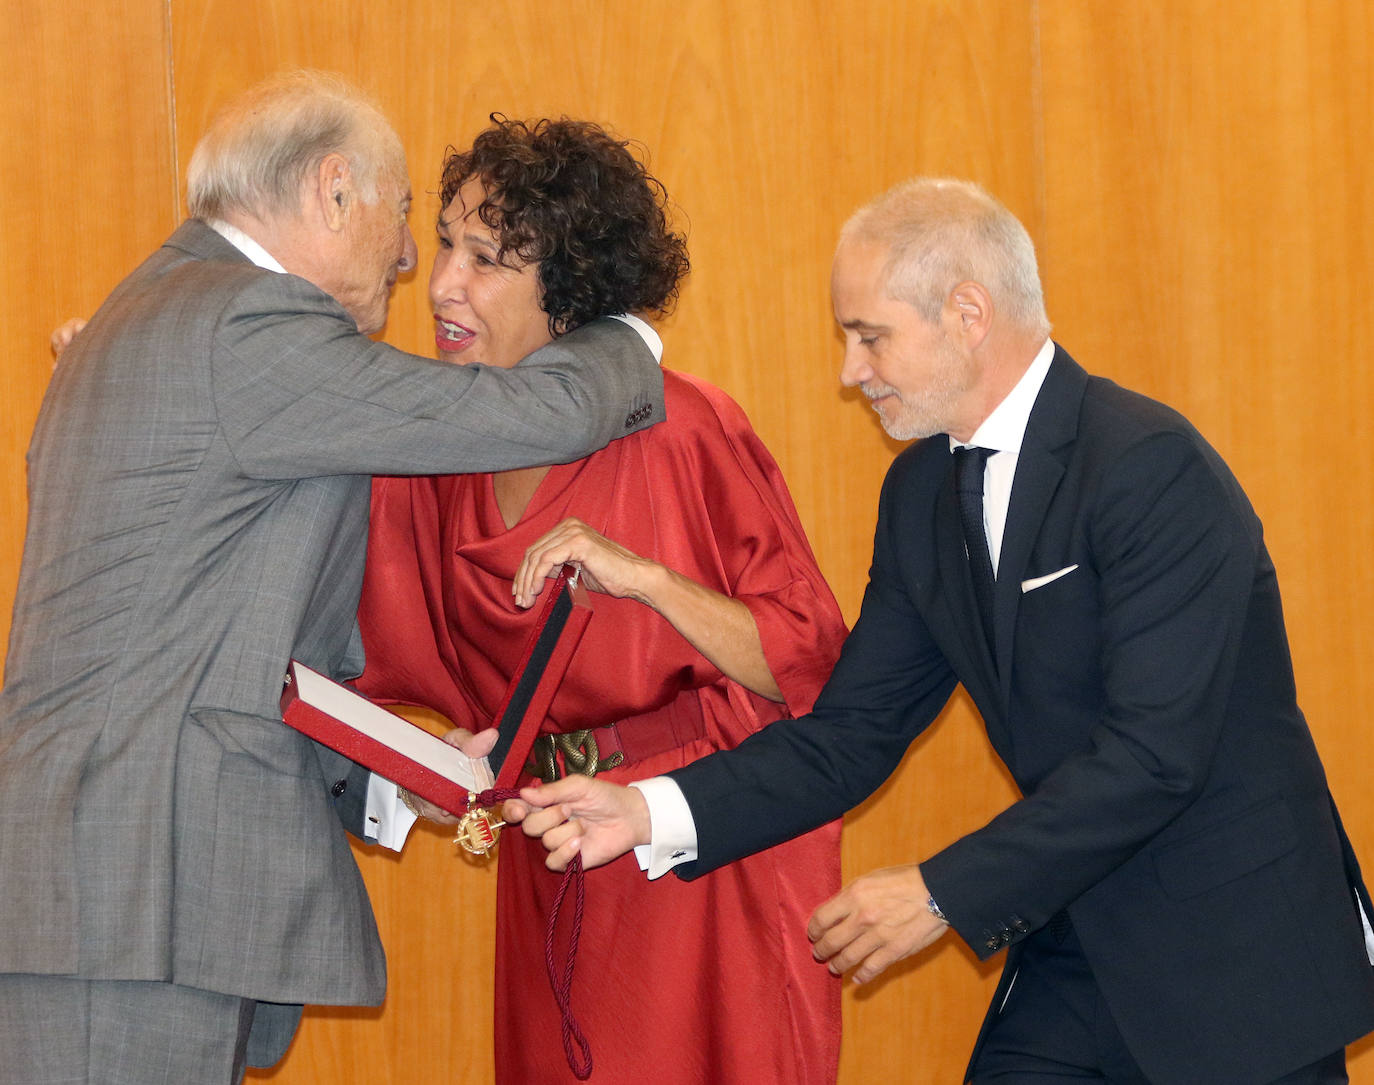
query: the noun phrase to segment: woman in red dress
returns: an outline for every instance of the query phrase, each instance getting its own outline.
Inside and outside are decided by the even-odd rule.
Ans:
[[[603,775],[612,780],[643,779],[733,745],[775,718],[807,712],[832,667],[845,631],[837,606],[816,565],[779,470],[735,402],[701,379],[665,370],[666,421],[577,463],[498,474],[376,480],[361,621],[369,661],[360,687],[378,698],[432,707],[471,732],[490,727],[533,620],[512,594],[512,582],[528,550],[567,545],[580,555],[584,582],[597,594],[594,613],[541,729],[550,735],[572,733],[579,750],[599,747]],[[839,890],[839,823],[690,882],[648,879],[630,856],[589,874],[572,1006],[594,1053],[596,1082],[625,1084],[828,1083],[836,1077],[840,1027],[839,982],[813,960],[804,927],[813,907]],[[684,241],[667,226],[662,188],[621,144],[595,125],[563,120],[527,124],[497,118],[468,151],[450,156],[444,168],[438,254],[429,283],[440,359],[507,367],[569,329],[607,314],[666,311],[688,266]],[[559,878],[546,870],[540,843],[513,832],[502,837],[498,875],[495,1038],[497,1080],[517,1085],[572,1081],[560,1037],[561,1019],[544,977],[544,932]]]

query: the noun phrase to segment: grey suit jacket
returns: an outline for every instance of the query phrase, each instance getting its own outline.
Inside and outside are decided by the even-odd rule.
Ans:
[[[261,270],[201,222],[190,221],[115,290],[65,356],[44,402],[29,453],[29,521],[0,712],[0,971],[175,982],[274,1002],[377,1003],[384,992],[384,961],[372,914],[335,805],[351,765],[281,724],[277,702],[290,656],[340,678],[359,673],[363,660],[354,620],[365,550],[370,474],[483,471],[572,460],[663,417],[661,376],[637,333],[617,321],[600,322],[568,335],[513,370],[452,366],[408,355],[363,337],[336,301],[299,278]]]

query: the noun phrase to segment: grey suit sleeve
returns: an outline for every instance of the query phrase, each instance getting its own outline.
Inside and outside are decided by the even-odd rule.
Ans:
[[[415,474],[487,471],[572,461],[664,417],[661,370],[638,333],[619,321],[600,320],[566,335],[511,369],[454,365],[412,356],[358,334],[341,307],[309,284],[290,276],[259,276],[235,296],[218,323],[211,348],[216,414],[225,437],[245,474],[257,478],[294,478],[334,474]]]
[[[328,747],[315,743],[316,752],[320,762],[322,778],[333,800],[336,813],[346,830],[359,839],[365,839],[365,820],[368,789],[371,773],[368,769],[346,758]]]

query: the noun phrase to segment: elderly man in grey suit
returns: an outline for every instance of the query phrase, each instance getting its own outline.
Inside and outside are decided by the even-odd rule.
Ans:
[[[362,770],[283,725],[277,708],[290,657],[342,679],[362,669],[354,618],[366,542],[370,474],[487,471],[572,460],[663,417],[661,380],[651,352],[629,324],[603,321],[567,335],[512,370],[449,366],[399,352],[367,337],[382,327],[395,277],[415,264],[404,153],[393,130],[373,105],[333,77],[301,73],[254,88],[218,119],[195,152],[187,175],[191,218],[116,289],[66,355],[47,394],[29,450],[30,517],[0,709],[0,1071],[5,1081],[150,1085],[240,1081],[246,1065],[271,1065],[286,1049],[304,1003],[378,1004],[386,968],[372,913],[343,828],[362,834],[370,781]]]

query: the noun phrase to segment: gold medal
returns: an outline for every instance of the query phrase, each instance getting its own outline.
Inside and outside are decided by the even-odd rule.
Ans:
[[[487,856],[496,845],[499,835],[499,831],[506,823],[498,819],[494,811],[484,808],[472,805],[460,819],[455,830],[454,843],[459,845],[474,855]]]

